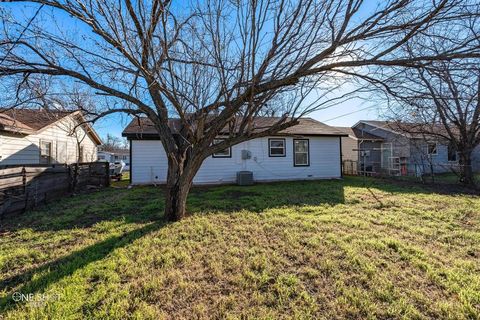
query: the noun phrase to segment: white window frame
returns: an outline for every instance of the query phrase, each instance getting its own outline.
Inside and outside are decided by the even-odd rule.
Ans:
[[[217,152],[212,154],[212,158],[231,158],[232,156],[232,152],[231,147],[228,147],[228,148],[221,151],[222,152]],[[213,140],[213,145],[217,144],[224,140],[226,140],[222,138],[217,138]],[[227,153],[224,152],[227,151]]]
[[[438,155],[438,143],[434,142],[427,142],[426,149],[427,147],[427,155],[431,156],[436,155]],[[430,153],[430,145],[435,145],[435,153]]]
[[[53,145],[53,141],[49,140],[40,140],[39,143],[39,163],[42,164],[46,164],[48,165],[52,164],[53,156],[53,150],[54,146]],[[43,163],[42,160],[43,155],[42,152],[42,145],[43,143],[47,143],[50,144],[48,159],[47,163]]]
[[[293,139],[293,157],[294,167],[306,167],[310,166],[310,156],[309,139]],[[295,144],[296,141],[306,141],[307,145],[307,151],[305,152],[300,152],[296,151]],[[298,155],[300,153],[306,153],[307,155],[306,160],[307,158],[307,163],[305,164],[297,164],[296,157],[297,153]]]
[[[269,155],[269,157],[286,157],[286,139],[284,138],[269,138],[268,141],[268,145],[269,151],[268,149]],[[275,142],[281,141],[283,145],[282,147],[272,147],[271,143],[274,141],[277,141]],[[272,154],[272,148],[275,149],[282,149],[284,153],[280,154]]]
[[[68,149],[68,145],[67,141],[56,141],[56,161],[59,163],[68,163],[68,152],[67,147]],[[65,147],[64,150],[65,154],[64,155],[65,159],[60,159],[60,155],[59,152],[61,151],[60,145],[64,146]],[[65,161],[60,161],[63,160]]]

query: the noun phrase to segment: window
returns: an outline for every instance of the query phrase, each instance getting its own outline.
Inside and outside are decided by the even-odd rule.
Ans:
[[[57,152],[56,161],[58,163],[67,163],[67,142],[63,141],[57,141],[56,144],[56,154]]]
[[[453,144],[449,144],[448,147],[448,161],[451,162],[456,162],[457,160],[457,151],[454,145]]]
[[[307,139],[295,139],[293,140],[294,148],[294,166],[309,166],[309,140]]]
[[[212,155],[213,158],[230,158],[231,156],[231,147],[228,148],[217,152]],[[221,143],[224,139],[214,139],[213,143],[214,145],[217,144]]]
[[[125,155],[123,155],[122,158],[122,160],[127,160],[127,156]]]
[[[99,155],[98,158],[98,160],[105,160],[105,156],[103,155]]]
[[[285,139],[281,138],[277,138],[273,139],[273,138],[268,140],[269,144],[269,156],[272,157],[284,157],[286,156],[285,143]]]
[[[437,144],[435,143],[428,143],[427,146],[427,154],[430,155],[437,155]]]
[[[41,141],[40,144],[40,164],[49,164],[51,163],[52,151],[52,143],[47,141]]]

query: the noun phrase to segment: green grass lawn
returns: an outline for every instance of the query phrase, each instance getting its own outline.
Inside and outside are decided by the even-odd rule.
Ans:
[[[153,187],[120,188],[121,184],[95,193],[75,196],[49,204],[42,208],[2,222],[0,237],[0,309],[4,319],[80,319],[87,318],[118,319],[172,319],[211,318],[234,319],[256,318],[267,319],[287,318],[304,319],[426,318],[435,319],[480,319],[480,197],[471,195],[437,193],[411,184],[396,184],[368,178],[368,187],[362,186],[362,178],[348,178],[343,181],[321,181],[278,183],[248,187],[228,186],[193,189],[188,202],[190,216],[178,223],[164,223],[161,216],[163,206],[162,189]],[[17,293],[34,294],[33,301],[14,302]]]

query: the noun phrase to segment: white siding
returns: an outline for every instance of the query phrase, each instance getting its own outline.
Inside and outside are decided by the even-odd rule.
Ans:
[[[4,133],[0,133],[0,165],[33,164],[38,164],[40,161],[40,141],[47,141],[52,143],[52,163],[64,163],[62,162],[72,163],[77,161],[78,152],[77,143],[77,137],[83,147],[84,153],[83,161],[89,162],[96,160],[96,156],[97,148],[95,142],[85,132],[83,128],[78,127],[76,137],[68,134],[75,125],[73,118],[67,117],[63,119],[35,134],[27,135],[23,135]],[[62,156],[62,150],[57,147],[66,146],[66,151]]]
[[[232,147],[232,158],[217,158],[207,157],[194,179],[195,184],[215,184],[236,182],[236,172],[244,170],[252,171],[255,181],[294,180],[319,179],[326,178],[337,178],[341,177],[340,160],[340,152],[339,137],[307,137],[310,142],[310,167],[293,167],[293,137],[286,137],[286,157],[269,157],[268,148],[268,137],[248,141]],[[168,165],[165,153],[160,141],[156,140],[133,140],[131,144],[132,150],[132,184],[165,183]],[[241,160],[241,150],[250,150],[252,159]]]

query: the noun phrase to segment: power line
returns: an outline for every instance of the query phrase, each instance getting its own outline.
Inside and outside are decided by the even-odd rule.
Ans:
[[[370,109],[377,107],[375,106],[371,106],[358,110],[354,111],[344,114],[325,120],[321,120],[324,122],[332,121],[333,120],[347,116],[351,115],[352,114],[356,113]]]
[[[42,8],[43,8],[44,4],[43,5],[42,3],[33,16],[28,22],[27,24],[18,37],[13,44],[9,49],[5,55],[0,62],[0,65],[2,65],[5,60],[11,52],[15,46],[20,40],[33,21],[39,13]]]

